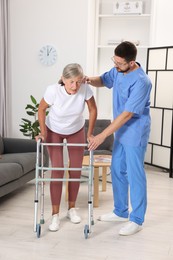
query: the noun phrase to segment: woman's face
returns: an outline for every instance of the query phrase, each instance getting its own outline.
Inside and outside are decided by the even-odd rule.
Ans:
[[[82,83],[83,77],[79,76],[75,77],[74,77],[67,79],[63,77],[62,78],[66,92],[71,95],[76,94],[80,87]]]

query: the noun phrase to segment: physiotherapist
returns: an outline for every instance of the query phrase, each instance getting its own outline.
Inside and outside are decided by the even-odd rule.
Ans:
[[[122,227],[119,232],[120,235],[131,235],[136,233],[141,230],[144,221],[147,205],[147,189],[146,176],[144,168],[144,159],[150,131],[150,102],[151,82],[147,75],[142,68],[140,64],[136,62],[137,50],[136,46],[132,42],[124,41],[117,46],[114,51],[114,56],[111,58],[114,63],[114,67],[109,71],[100,76],[92,77],[86,77],[86,81],[93,86],[97,87],[101,87],[105,86],[109,89],[113,89],[113,116],[114,118],[111,124],[99,134],[89,139],[89,150],[95,150],[107,137],[115,132],[115,136],[112,155],[111,172],[114,203],[114,208],[112,212],[100,216],[99,221],[128,221],[125,226]],[[129,212],[129,197],[130,195],[131,212]],[[106,104],[106,96],[105,98],[105,106]]]

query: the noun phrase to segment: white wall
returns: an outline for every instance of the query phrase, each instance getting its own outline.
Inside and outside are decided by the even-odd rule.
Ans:
[[[154,46],[160,47],[161,46],[173,46],[173,35],[172,31],[173,17],[173,1],[171,0],[154,0],[153,11],[154,15],[153,20],[153,27],[151,35],[151,44]]]
[[[61,75],[62,69],[67,63],[74,62],[80,63],[83,67],[86,74],[91,76],[93,72],[94,58],[94,30],[95,0],[9,0],[10,4],[10,31],[11,53],[11,70],[12,74],[11,85],[12,83],[11,95],[12,103],[10,136],[17,137],[24,137],[19,130],[19,126],[22,117],[26,117],[25,108],[26,104],[30,101],[29,96],[32,94],[39,101],[43,94],[47,85],[56,82]],[[153,28],[151,36],[151,45],[158,46],[173,45],[173,35],[171,29],[173,22],[173,17],[172,13],[173,7],[173,0],[154,0],[154,4],[153,9],[154,13],[153,22]],[[55,65],[48,67],[43,66],[40,62],[38,56],[39,49],[45,44],[52,44],[57,48],[58,59]],[[102,111],[105,104],[106,89],[103,93],[104,104],[98,104],[98,110]]]
[[[34,95],[39,102],[41,99],[47,85],[56,82],[60,77],[64,66],[69,63],[73,62],[77,62],[81,64],[85,72],[86,67],[87,45],[87,33],[88,1],[86,0],[31,0],[10,0],[10,31],[11,53],[11,69],[12,77],[11,81],[12,87],[11,91],[12,101],[12,120],[11,124],[10,135],[14,137],[19,137],[23,136],[19,130],[19,126],[22,117],[27,117],[24,109],[27,103],[30,102],[30,95]],[[57,61],[55,65],[48,67],[41,64],[38,57],[39,49],[45,44],[52,44],[57,50]]]

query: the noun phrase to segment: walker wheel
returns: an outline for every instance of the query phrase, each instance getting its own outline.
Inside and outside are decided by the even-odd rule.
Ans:
[[[39,224],[36,225],[37,238],[40,238],[41,230],[41,225]]]
[[[89,230],[89,226],[87,225],[85,225],[84,230],[84,234],[86,240],[88,238]]]

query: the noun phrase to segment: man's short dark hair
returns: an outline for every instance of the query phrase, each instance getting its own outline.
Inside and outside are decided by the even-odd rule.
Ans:
[[[137,53],[137,49],[135,45],[133,43],[126,41],[125,41],[121,43],[115,48],[114,52],[115,56],[117,56],[125,59],[128,62],[137,60],[136,59]]]

